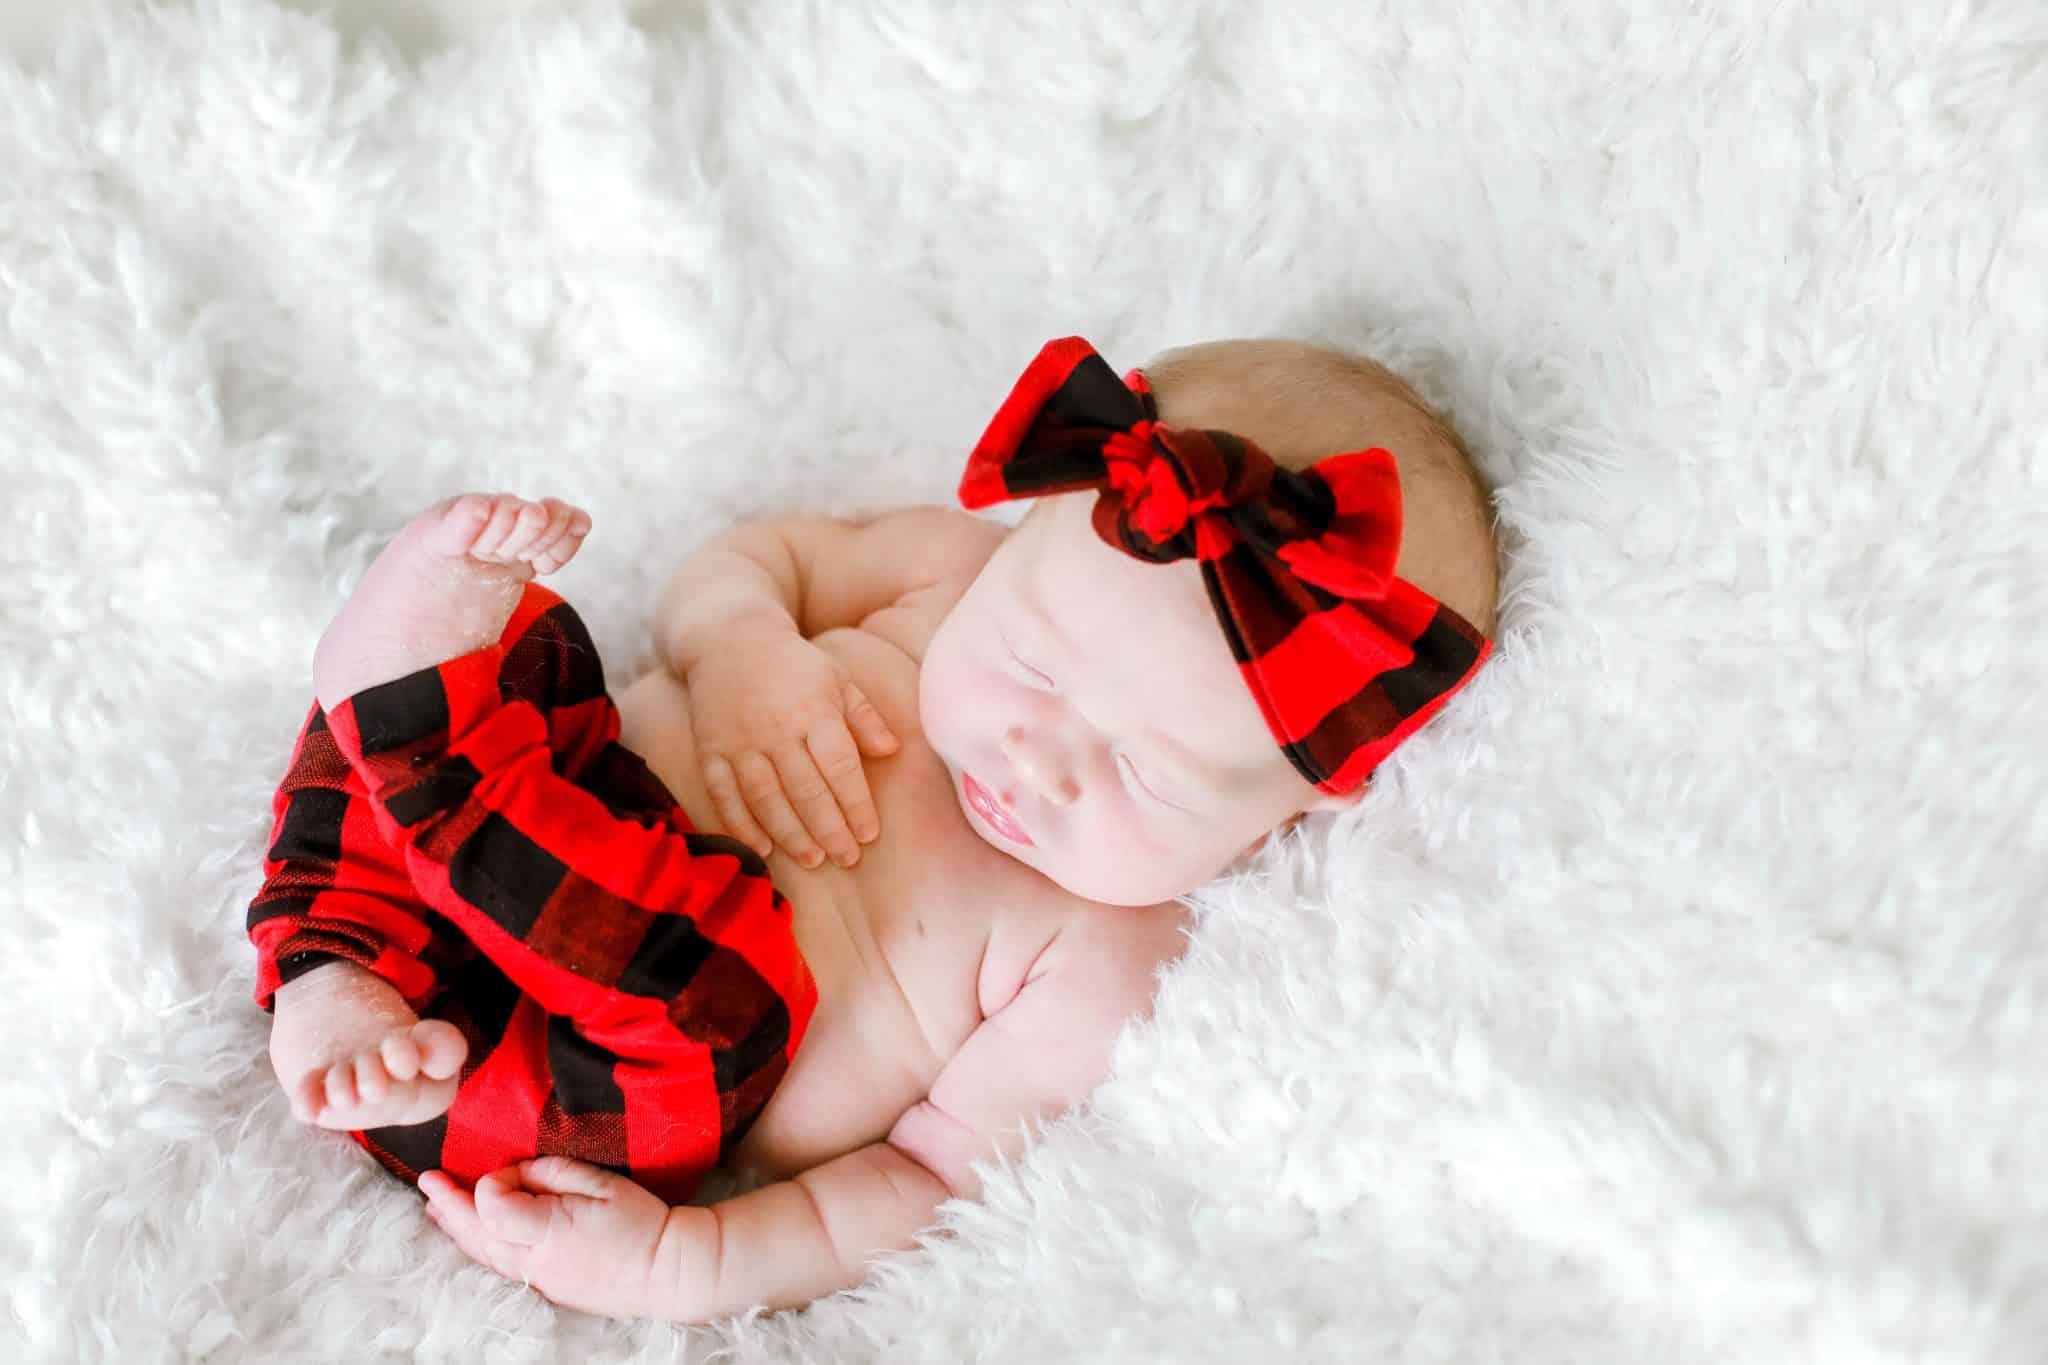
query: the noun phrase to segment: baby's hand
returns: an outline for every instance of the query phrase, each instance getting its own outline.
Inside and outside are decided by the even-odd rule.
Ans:
[[[708,791],[729,833],[768,855],[772,839],[807,868],[821,865],[827,849],[843,867],[858,862],[860,846],[879,835],[879,820],[863,768],[861,753],[879,757],[896,752],[900,742],[837,660],[787,627],[751,626],[700,660],[685,678],[696,747]]]
[[[520,1279],[560,1306],[618,1318],[665,1316],[664,1296],[653,1278],[656,1255],[671,1207],[645,1188],[614,1172],[568,1157],[548,1156],[530,1159],[482,1176],[468,1192],[442,1171],[423,1172],[418,1185],[428,1199],[428,1214],[471,1258],[510,1279]]]

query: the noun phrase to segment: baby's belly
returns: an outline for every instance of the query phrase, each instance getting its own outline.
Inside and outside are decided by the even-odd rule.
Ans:
[[[923,741],[916,714],[916,664],[880,640],[837,631],[819,641],[845,663],[904,744],[896,754],[867,764],[882,831],[852,870],[830,863],[807,870],[778,849],[769,856],[770,875],[792,906],[796,938],[819,986],[819,1004],[790,1072],[742,1143],[735,1162],[779,1177],[883,1138],[903,1112],[926,1096],[936,1075],[980,1021],[978,981],[995,939],[999,963],[1031,950],[1025,939],[1049,940],[1057,910],[1044,893],[1052,884],[980,841],[957,808],[948,771]],[[658,669],[614,696],[622,714],[621,742],[642,756],[701,830],[720,833],[724,828],[702,782],[688,723],[687,692],[674,676]]]

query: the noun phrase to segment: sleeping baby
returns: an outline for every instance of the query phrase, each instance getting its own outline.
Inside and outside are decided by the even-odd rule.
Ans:
[[[1075,1106],[1104,1078],[1119,1028],[1149,1009],[1156,976],[1184,945],[1183,897],[1308,811],[1347,806],[1387,754],[1436,714],[1488,657],[1497,577],[1487,500],[1461,444],[1410,387],[1371,361],[1289,341],[1228,342],[1174,350],[1122,379],[1085,341],[1049,342],[1020,379],[970,456],[958,493],[966,509],[1032,499],[1014,531],[958,510],[921,507],[857,522],[795,519],[738,527],[685,562],[657,604],[658,668],[611,698],[590,636],[568,603],[536,581],[571,560],[591,521],[565,502],[468,493],[428,508],[384,549],[318,643],[312,707],[277,795],[263,885],[248,911],[275,1070],[300,1121],[348,1132],[383,1168],[425,1193],[430,1215],[468,1254],[558,1303],[608,1315],[701,1321],[758,1306],[794,1306],[859,1281],[875,1254],[910,1246],[946,1199],[978,1196],[977,1163],[1020,1151],[1031,1125]],[[761,1175],[757,1189],[706,1206],[686,1203],[715,1165]]]

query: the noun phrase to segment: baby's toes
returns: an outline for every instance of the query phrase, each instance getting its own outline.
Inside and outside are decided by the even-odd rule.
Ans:
[[[550,520],[544,534],[537,539],[529,555],[537,574],[552,573],[567,564],[576,554],[591,525],[589,516],[580,509],[557,499],[544,500],[550,511]]]
[[[300,1077],[289,1093],[290,1108],[294,1118],[299,1122],[311,1124],[317,1120],[327,1102],[327,1068],[313,1070]]]
[[[544,528],[533,540],[527,551],[527,558],[538,567],[544,562],[551,559],[551,552],[563,542],[574,520],[575,509],[559,499],[550,497],[542,500],[542,505],[547,511],[548,519]]]
[[[378,1052],[365,1051],[358,1054],[352,1063],[358,1104],[374,1106],[384,1101],[391,1093],[393,1080]]]
[[[432,1080],[445,1080],[458,1074],[467,1056],[468,1044],[461,1030],[446,1020],[429,1019],[420,1021],[410,1029],[411,1038],[419,1053],[418,1074]]]
[[[445,501],[422,517],[420,534],[428,548],[441,555],[458,556],[470,554],[492,519],[502,496],[482,493],[466,493]]]
[[[409,1082],[419,1074],[421,1066],[421,1048],[413,1036],[413,1025],[390,1033],[379,1046],[379,1055],[386,1071],[393,1081],[399,1083]]]
[[[467,553],[473,558],[491,563],[514,563],[522,558],[522,552],[547,525],[547,510],[539,505],[510,494],[500,494],[492,498],[488,518],[475,537]]]
[[[321,1100],[327,1108],[336,1111],[353,1108],[358,1102],[356,1088],[355,1069],[353,1061],[343,1061],[327,1068],[321,1092]]]

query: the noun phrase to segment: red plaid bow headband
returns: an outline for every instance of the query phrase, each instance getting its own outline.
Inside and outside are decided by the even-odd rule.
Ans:
[[[1139,559],[1163,563],[1196,556],[1227,641],[1270,729],[1298,773],[1323,792],[1344,793],[1361,786],[1384,757],[1437,713],[1491,651],[1491,643],[1458,614],[1394,573],[1403,525],[1398,475],[1393,455],[1382,447],[1332,456],[1301,472],[1280,468],[1253,442],[1227,432],[1169,428],[1158,423],[1149,384],[1139,370],[1122,382],[1086,340],[1076,337],[1047,342],[1004,402],[970,457],[958,491],[964,508],[1098,487],[1092,526],[1107,544]]]

